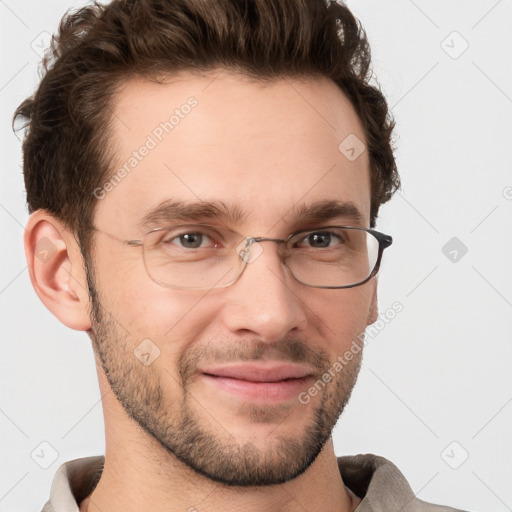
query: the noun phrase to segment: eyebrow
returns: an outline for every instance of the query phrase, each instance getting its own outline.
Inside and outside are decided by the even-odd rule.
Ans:
[[[244,222],[249,217],[248,212],[244,212],[239,204],[228,204],[223,201],[210,201],[188,202],[182,200],[170,199],[162,202],[149,210],[139,222],[139,227],[143,230],[148,230],[173,221],[198,221],[212,219],[227,221],[233,224]],[[364,224],[363,216],[354,203],[327,199],[308,204],[297,204],[284,216],[296,223],[319,223],[329,221],[336,218],[341,217],[361,226]]]

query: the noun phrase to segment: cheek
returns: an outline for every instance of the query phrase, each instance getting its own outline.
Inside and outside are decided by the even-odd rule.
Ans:
[[[146,272],[141,254],[136,252],[128,257],[115,247],[110,246],[102,252],[94,255],[95,275],[96,287],[102,311],[106,314],[110,314],[119,335],[127,341],[128,349],[133,350],[145,340],[149,340],[156,345],[163,356],[162,361],[172,361],[179,357],[191,341],[198,339],[205,330],[211,316],[205,309],[206,301],[202,300],[207,291],[176,290],[160,286],[149,278]]]
[[[142,253],[138,248],[129,248],[110,245],[102,250],[95,258],[96,282],[102,306],[112,313],[117,321],[130,333],[148,329],[157,328],[161,322],[165,322],[172,310],[172,303],[169,299],[169,291],[153,282],[147,274],[144,264]]]
[[[151,286],[147,287],[127,288],[119,297],[119,302],[115,307],[133,330],[142,334],[154,334],[160,337],[174,337],[173,332],[180,331],[188,322],[188,317],[193,316],[194,302],[189,298],[177,296],[175,291],[162,288],[155,289]]]
[[[199,339],[206,332],[212,316],[210,309],[206,311],[202,299],[206,292],[202,291],[175,290],[162,287],[146,278],[141,279],[129,278],[119,285],[113,293],[111,303],[116,317],[125,329],[129,338],[135,343],[142,340],[149,339],[157,345],[162,355],[162,361],[172,361],[177,360],[189,344]]]
[[[351,289],[333,290],[325,290],[323,295],[310,298],[307,304],[309,309],[310,321],[316,324],[323,338],[328,341],[330,350],[343,351],[364,332],[371,303],[371,289],[365,285]]]

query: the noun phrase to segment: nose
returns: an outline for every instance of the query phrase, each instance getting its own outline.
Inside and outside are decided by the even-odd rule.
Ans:
[[[294,330],[298,332],[303,331],[307,324],[306,307],[301,298],[299,287],[305,289],[305,286],[297,282],[283,263],[279,254],[278,247],[270,240],[254,242],[250,249],[250,253],[243,273],[235,283],[225,289],[225,301],[222,308],[223,322],[231,332],[239,334],[244,331],[249,331],[263,341],[269,342],[278,341]]]

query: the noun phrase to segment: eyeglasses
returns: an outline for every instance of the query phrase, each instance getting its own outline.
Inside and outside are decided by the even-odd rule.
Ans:
[[[281,259],[295,279],[306,286],[321,288],[350,288],[364,284],[378,273],[384,249],[391,245],[392,237],[372,229],[349,226],[327,226],[294,232],[286,240],[262,237],[244,237],[235,231],[222,227],[205,224],[183,224],[153,229],[140,240],[122,240],[98,229],[94,229],[132,247],[142,246],[144,263],[149,277],[158,284],[169,288],[203,290],[230,286],[238,280],[248,263],[253,263],[263,251],[260,242],[269,241],[278,243]]]

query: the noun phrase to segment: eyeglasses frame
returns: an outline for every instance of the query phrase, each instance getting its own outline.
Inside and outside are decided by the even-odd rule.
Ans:
[[[225,285],[212,288],[224,288],[230,286],[239,280],[249,262],[240,254],[251,247],[254,242],[272,241],[273,242],[287,244],[289,240],[299,234],[309,232],[320,231],[335,228],[351,229],[355,230],[364,231],[371,234],[377,239],[379,246],[377,259],[374,268],[367,278],[357,283],[349,285],[337,286],[310,285],[299,280],[283,259],[282,263],[287,267],[290,273],[296,281],[309,287],[327,289],[346,289],[356,287],[364,284],[374,277],[379,271],[382,259],[383,251],[392,244],[393,240],[391,236],[371,228],[341,225],[330,225],[311,228],[301,229],[290,234],[286,239],[282,239],[263,237],[245,237],[242,241],[246,243],[244,250],[238,253],[239,257],[244,262],[238,275],[234,280]],[[193,224],[183,224],[172,226],[156,227],[147,232],[141,239],[125,240],[93,227],[93,230],[104,234],[132,247],[137,247],[142,246],[143,250],[143,258],[146,271],[151,280],[152,280],[161,286],[175,289],[202,290],[209,288],[191,288],[168,285],[154,279],[148,270],[146,261],[144,240],[151,234],[158,231],[162,231],[183,226],[201,226],[216,229],[226,230],[241,236],[237,231],[224,227],[215,226],[203,223],[197,223]]]

